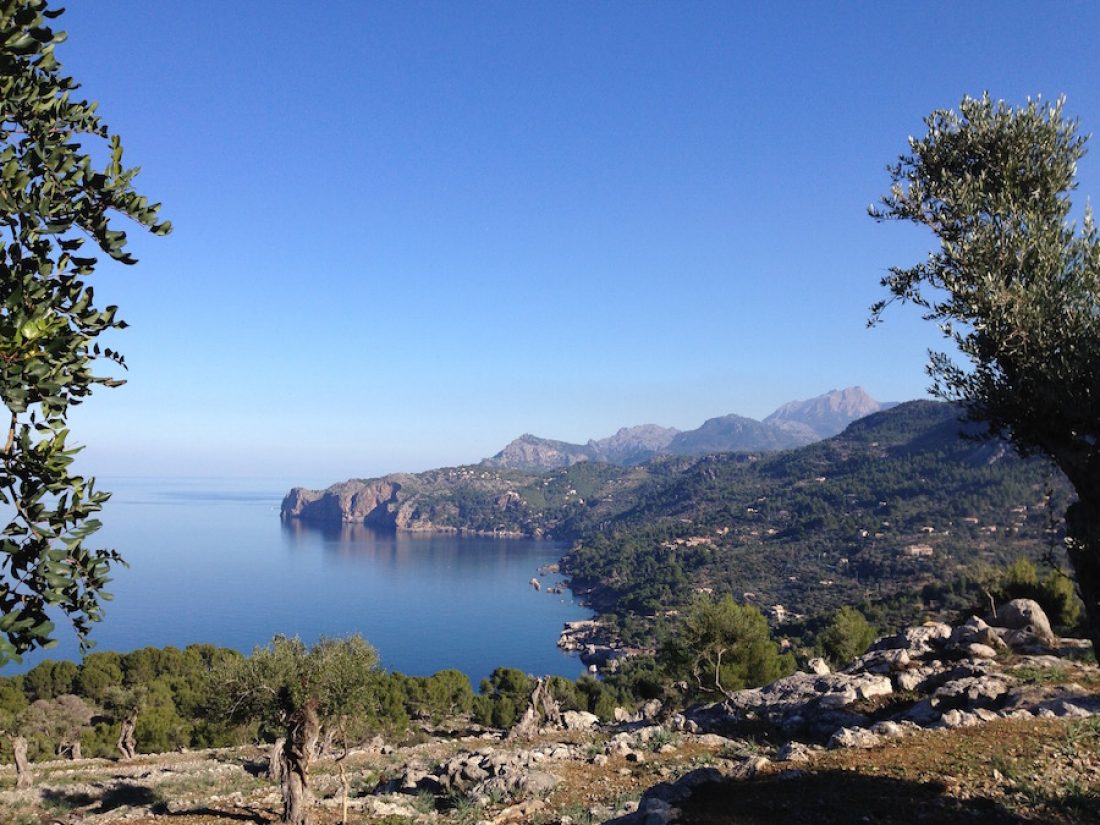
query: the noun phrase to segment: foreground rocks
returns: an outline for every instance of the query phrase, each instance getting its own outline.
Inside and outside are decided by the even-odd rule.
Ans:
[[[835,674],[821,661],[807,665],[816,672],[797,673],[764,687],[736,692],[725,701],[672,714],[657,701],[603,724],[591,714],[562,710],[537,684],[522,722],[511,734],[475,729],[458,734],[437,732],[401,746],[376,740],[354,753],[342,765],[350,777],[352,821],[369,822],[387,818],[419,823],[576,825],[580,822],[662,825],[674,822],[716,786],[763,787],[785,776],[783,787],[839,759],[868,761],[918,745],[926,751],[985,730],[1016,725],[1065,730],[1100,711],[1100,669],[1080,660],[1088,645],[1045,635],[1041,617],[1025,603],[992,626],[975,617],[955,626],[933,622],[878,640],[867,653]],[[280,806],[278,791],[264,775],[265,755],[259,748],[143,757],[128,763],[94,760],[35,764],[36,787],[15,791],[12,768],[0,765],[0,811],[62,823],[130,821],[144,825],[167,815],[175,825],[208,825],[212,821],[273,818]],[[326,822],[342,807],[341,784],[332,760],[317,760],[311,781]],[[1092,761],[1064,782],[1091,776]],[[1080,733],[1078,742],[1095,742]]]
[[[956,627],[932,622],[879,640],[862,656],[839,673],[797,673],[760,688],[736,692],[723,702],[686,711],[680,724],[698,730],[732,734],[761,730],[762,725],[784,736],[840,747],[870,747],[878,738],[899,736],[918,728],[955,728],[1006,717],[1085,716],[1100,712],[1100,696],[1073,684],[1041,689],[1025,684],[1017,674],[1061,668],[1069,655],[1082,651],[1080,642],[1055,638],[1041,609],[1034,601],[1020,599],[1007,604],[997,616],[1006,626],[991,626],[977,616]]]

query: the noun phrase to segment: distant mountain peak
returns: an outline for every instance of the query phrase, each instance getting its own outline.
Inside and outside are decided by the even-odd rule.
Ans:
[[[483,461],[484,465],[532,471],[566,468],[583,460],[631,466],[642,463],[661,454],[690,455],[735,451],[766,452],[800,447],[840,433],[853,421],[893,406],[876,401],[862,387],[854,386],[839,390],[835,389],[811,399],[785,403],[762,421],[734,414],[710,418],[695,430],[685,431],[649,424],[620,428],[614,435],[578,444],[542,438],[526,433],[515,440],[494,456]]]
[[[785,403],[764,419],[764,423],[792,422],[806,426],[815,433],[818,438],[826,438],[841,432],[852,422],[895,405],[878,402],[858,385],[839,390],[835,389],[810,399]]]

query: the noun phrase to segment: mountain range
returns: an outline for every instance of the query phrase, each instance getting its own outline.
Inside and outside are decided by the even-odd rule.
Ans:
[[[840,433],[852,422],[896,405],[877,401],[859,386],[829,392],[811,399],[785,403],[761,421],[740,415],[732,414],[709,419],[696,429],[687,431],[651,424],[621,428],[614,435],[580,444],[543,438],[529,434],[521,435],[492,457],[481,461],[485,466],[530,471],[542,471],[562,468],[586,461],[628,466],[638,465],[660,455],[696,456],[719,452],[767,452],[805,446]]]

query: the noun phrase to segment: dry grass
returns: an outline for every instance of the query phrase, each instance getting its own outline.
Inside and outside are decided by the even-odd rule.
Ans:
[[[832,751],[820,755],[804,770],[776,771],[762,778],[701,789],[684,808],[685,825],[780,825],[784,823],[876,823],[906,825],[914,823],[1048,823],[1060,825],[1100,822],[1100,720],[1003,720],[980,726],[950,731],[927,731],[869,750]]]

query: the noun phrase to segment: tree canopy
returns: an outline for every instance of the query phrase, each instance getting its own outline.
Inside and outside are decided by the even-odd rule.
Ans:
[[[91,623],[101,618],[101,600],[111,564],[120,560],[114,550],[89,548],[85,543],[100,525],[94,517],[109,496],[71,470],[76,447],[69,442],[68,408],[81,402],[98,386],[117,386],[121,380],[92,371],[98,358],[124,368],[123,355],[96,342],[101,333],[126,326],[113,306],[97,307],[87,281],[98,261],[84,249],[87,240],[113,260],[131,265],[126,236],[112,221],[119,215],[160,236],[171,230],[168,222],[158,220],[158,204],[151,204],[132,188],[137,169],[124,167],[122,144],[97,115],[97,104],[81,98],[77,81],[62,74],[54,49],[66,37],[49,25],[62,11],[49,9],[45,0],[0,0],[0,397],[9,414],[6,432],[0,431],[0,499],[12,515],[0,534],[0,663],[50,642],[53,629],[47,609],[56,608],[68,617],[84,645]],[[107,158],[98,165],[93,156]]]
[[[929,228],[937,238],[940,248],[912,267],[893,267],[882,281],[890,296],[872,307],[872,324],[891,301],[910,302],[922,308],[926,319],[936,322],[968,363],[959,364],[947,353],[932,353],[928,367],[936,395],[963,402],[972,418],[988,422],[991,432],[1008,436],[1022,453],[1041,452],[1054,460],[1074,487],[1079,500],[1067,511],[1067,547],[1086,609],[1093,643],[1100,643],[1100,243],[1091,210],[1085,209],[1080,225],[1072,220],[1071,192],[1076,188],[1077,163],[1086,155],[1086,137],[1078,133],[1078,122],[1066,116],[1064,99],[1049,103],[1036,99],[1017,109],[988,95],[963,99],[958,110],[937,110],[925,118],[926,136],[909,139],[909,150],[889,170],[892,182],[889,193],[870,212],[875,219],[909,221]]]

